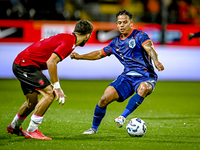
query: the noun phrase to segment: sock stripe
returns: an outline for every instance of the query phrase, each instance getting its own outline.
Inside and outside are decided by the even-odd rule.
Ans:
[[[34,116],[38,117],[42,117],[44,116],[39,116],[33,113]]]
[[[27,118],[28,117],[23,117],[19,116],[18,112],[17,114],[18,118],[23,120]]]

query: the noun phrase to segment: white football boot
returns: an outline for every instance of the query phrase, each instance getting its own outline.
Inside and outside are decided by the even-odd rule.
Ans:
[[[83,134],[96,134],[97,131],[95,129],[91,128],[90,129],[84,132]]]
[[[119,128],[123,127],[124,122],[125,124],[126,118],[122,116],[119,116],[119,117],[114,120],[114,121]]]

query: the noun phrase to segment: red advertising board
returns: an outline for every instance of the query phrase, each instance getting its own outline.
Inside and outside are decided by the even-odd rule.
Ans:
[[[34,42],[39,40],[43,38],[46,38],[52,35],[65,32],[73,32],[74,27],[77,22],[61,21],[41,21],[19,20],[0,20],[0,42]],[[188,25],[172,24],[168,24],[165,29],[165,45],[172,45],[195,46],[200,46],[200,42],[199,38],[193,38],[190,42],[187,38],[188,34],[198,32],[200,31],[200,25]],[[91,38],[87,43],[109,43],[115,36],[119,35],[117,28],[116,23],[94,22],[92,22],[94,29]],[[147,24],[140,23],[134,24],[134,28],[136,28],[147,32],[154,44],[161,44],[161,24]]]

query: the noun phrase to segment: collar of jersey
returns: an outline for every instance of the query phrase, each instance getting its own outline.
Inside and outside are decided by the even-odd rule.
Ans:
[[[134,28],[133,28],[130,33],[129,33],[127,37],[123,38],[122,39],[122,35],[120,35],[120,39],[123,40],[124,40],[128,37],[129,37],[132,32],[133,32]]]

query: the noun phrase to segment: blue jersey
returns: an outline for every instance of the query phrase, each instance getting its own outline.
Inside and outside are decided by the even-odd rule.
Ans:
[[[123,74],[127,74],[131,72],[135,72],[137,74],[146,76],[151,77],[153,77],[157,79],[157,75],[154,70],[151,59],[146,51],[144,50],[143,45],[149,41],[151,41],[149,37],[145,32],[135,29],[133,29],[129,35],[125,38],[123,38],[120,36],[117,37],[112,40],[110,44],[102,49],[103,54],[106,55],[111,56],[109,55],[114,54],[118,59],[124,67],[124,69]]]

